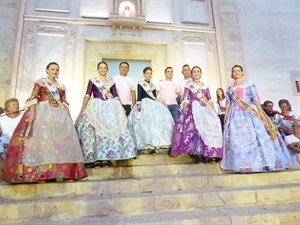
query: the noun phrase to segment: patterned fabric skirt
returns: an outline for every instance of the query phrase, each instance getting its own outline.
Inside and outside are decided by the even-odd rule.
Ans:
[[[231,107],[229,111],[229,116],[224,126],[224,157],[220,165],[222,170],[232,172],[259,172],[283,170],[287,169],[291,163],[291,158],[288,150],[280,134],[277,131],[277,137],[274,141],[270,138],[266,130],[261,122],[249,112],[245,110],[236,110]]]
[[[173,133],[172,143],[170,156],[175,157],[182,154],[200,155],[206,158],[223,158],[222,137],[222,131],[220,121],[216,113],[210,108],[206,106],[201,106],[199,102],[196,100],[189,104],[186,110],[182,112],[178,120],[176,121]]]
[[[136,157],[136,149],[132,135],[131,135],[127,126],[127,118],[124,109],[118,100],[113,99],[109,99],[105,101],[95,98],[89,101],[83,113],[78,118],[75,124],[82,148],[85,163],[92,163],[98,160],[122,160]]]
[[[133,135],[137,148],[141,149],[148,145],[155,147],[165,147],[171,145],[172,132],[174,123],[173,119],[167,107],[162,104],[162,103],[148,98],[144,98],[141,102],[141,112],[138,111],[136,105],[133,108],[129,116],[128,115],[129,123],[129,128]]]
[[[32,126],[32,136],[28,139],[25,135],[28,128],[28,112],[25,112],[20,122],[17,126],[9,143],[8,147],[2,175],[3,180],[9,183],[29,183],[55,179],[58,178],[68,180],[81,179],[87,177],[87,173],[84,167],[83,159],[75,129],[71,119],[68,114],[63,114],[63,119],[58,112],[66,111],[62,108],[53,109],[51,116],[55,117],[58,120],[64,120],[64,123],[58,123],[56,127],[55,126],[51,128],[55,121],[50,121],[40,109],[41,108],[52,110],[50,105],[48,108],[47,104],[38,105],[37,108],[36,118]],[[54,136],[58,136],[61,132],[65,132],[63,136],[65,142],[61,141],[59,137],[55,137],[51,136],[51,132]],[[39,128],[41,123],[45,125],[45,130]],[[69,128],[65,128],[66,123],[69,123]],[[30,149],[25,148],[27,143],[30,147]],[[71,153],[72,157],[68,157]],[[39,138],[44,136],[44,139]]]

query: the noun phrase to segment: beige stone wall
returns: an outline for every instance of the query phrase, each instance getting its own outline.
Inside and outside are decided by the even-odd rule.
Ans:
[[[60,66],[60,74],[59,79],[67,86],[67,94],[72,118],[76,117],[80,109],[86,86],[87,78],[93,74],[96,62],[104,58],[131,60],[150,60],[152,68],[156,71],[152,82],[157,83],[163,73],[165,67],[172,66],[174,70],[174,80],[182,79],[181,68],[183,64],[197,65],[201,67],[204,73],[203,82],[209,85],[212,93],[221,85],[220,80],[215,34],[211,12],[211,0],[200,1],[197,9],[206,12],[200,17],[188,15],[196,15],[194,8],[189,8],[185,1],[180,0],[172,1],[166,1],[163,7],[156,1],[143,2],[141,9],[137,7],[142,15],[137,15],[137,17],[127,18],[118,15],[117,10],[113,10],[110,4],[100,5],[105,8],[107,12],[112,12],[106,17],[102,14],[96,16],[94,9],[91,5],[99,6],[95,0],[82,0],[78,1],[64,0],[58,1],[62,4],[55,4],[56,0],[49,5],[43,0],[27,1],[23,15],[20,19],[23,28],[18,41],[19,51],[15,54],[18,66],[13,74],[10,89],[20,100],[21,107],[23,107],[26,100],[30,94],[34,81],[39,78],[45,76],[45,66],[51,61],[57,61]],[[145,7],[150,10],[154,8],[159,9],[161,13],[165,14],[164,21],[159,12],[155,14],[148,12]],[[171,17],[174,23],[168,23],[165,19]]]
[[[118,0],[111,1],[103,0],[103,4],[98,5],[96,0],[60,0],[58,5],[53,0],[50,5],[44,0],[30,1],[8,0],[0,0],[0,63],[0,106],[7,97],[14,96],[20,98],[22,106],[30,93],[34,80],[44,75],[44,67],[50,61],[58,61],[61,65],[61,74],[60,79],[68,86],[68,96],[75,96],[71,111],[77,111],[81,103],[79,91],[83,90],[88,65],[86,59],[90,53],[85,51],[86,45],[89,41],[101,43],[108,41],[117,45],[125,42],[133,45],[141,43],[152,45],[166,45],[166,58],[160,62],[161,67],[172,65],[175,74],[174,79],[179,79],[181,67],[184,63],[201,66],[204,72],[203,81],[208,83],[214,96],[215,89],[220,86],[225,88],[233,81],[230,77],[230,69],[235,64],[240,64],[245,68],[247,78],[255,81],[259,89],[262,99],[270,98],[275,102],[282,97],[290,100],[299,114],[299,93],[294,95],[292,81],[299,78],[299,59],[298,55],[299,45],[297,33],[299,26],[293,22],[299,14],[294,6],[298,3],[292,0],[285,3],[278,1],[274,1],[275,7],[269,7],[269,1],[265,0],[246,1],[240,0],[212,0],[199,1],[179,0],[165,1],[163,7],[156,1],[144,1],[139,10],[142,15],[135,21],[120,20],[116,16]],[[123,58],[124,54],[120,53],[112,58]],[[277,16],[279,23],[269,19]],[[157,13],[150,13],[151,9],[158,9]],[[197,7],[187,7],[191,4],[197,3]],[[282,82],[288,82],[287,86],[281,87]],[[271,37],[273,41],[268,41],[265,36]],[[195,11],[203,12],[199,16]],[[279,43],[285,43],[281,48]],[[101,6],[101,14],[98,13]],[[255,31],[260,28],[260,32]],[[159,16],[163,13],[164,17]]]
[[[11,79],[13,71],[15,48],[15,46],[17,35],[19,16],[21,1],[19,0],[0,0],[0,106],[3,107],[4,102],[7,98],[12,97],[10,91]]]
[[[244,66],[244,56],[240,31],[238,13],[237,9],[236,0],[221,0],[219,1],[212,1],[215,22],[216,32],[216,36],[218,53],[220,70],[221,82],[223,88],[227,87],[232,81],[230,75],[230,70],[233,65],[238,64]]]

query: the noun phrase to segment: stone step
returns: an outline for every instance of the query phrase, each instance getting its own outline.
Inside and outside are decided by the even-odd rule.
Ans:
[[[165,154],[161,155],[157,154],[158,155],[137,155],[136,159],[121,160],[117,161],[113,161],[113,164],[117,166],[129,166],[148,165],[157,165],[176,164],[191,164],[195,162],[195,159],[189,155],[181,155],[175,158]]]
[[[157,176],[189,175],[214,174],[225,174],[222,172],[218,163],[212,164],[183,164],[173,165],[169,164],[161,165],[144,165],[126,166],[110,167],[102,168],[86,169],[89,175],[88,180],[108,180],[113,179],[136,178],[141,178]]]
[[[99,181],[95,180],[89,180],[73,182],[58,182],[38,184],[26,184],[10,185],[2,183],[0,195],[0,200],[10,200],[35,199],[55,197],[70,197],[96,195],[105,195],[123,193],[140,193],[144,192],[175,191],[194,189],[225,188],[230,187],[238,187],[272,185],[293,183],[300,180],[300,170],[287,170],[280,172],[244,174],[200,174],[200,175],[174,174],[167,176],[163,173],[163,175],[149,176],[142,175],[137,178],[112,180],[103,180]],[[119,169],[121,168],[106,168],[108,170]],[[98,169],[97,171],[105,171],[106,169]],[[190,166],[194,169],[194,164]],[[122,176],[118,178],[123,178]]]
[[[87,169],[88,175],[89,175],[88,180],[110,180],[114,179],[137,178],[145,178],[161,176],[173,176],[196,175],[212,175],[219,174],[242,175],[237,173],[230,173],[221,171],[220,167],[218,163],[211,164],[190,164],[168,165],[153,165],[129,166],[109,167],[103,168]],[[283,171],[273,172],[270,174],[283,173],[289,171],[298,171],[298,176],[300,179],[299,169],[290,169]],[[265,176],[269,179],[273,179],[273,175],[269,176],[270,173],[255,173],[258,174],[266,174],[261,176]],[[252,175],[248,177],[250,178],[254,173],[245,175]]]
[[[182,155],[175,158],[171,157],[167,155],[138,155],[136,159],[132,159],[116,161],[112,161],[114,166],[115,167],[103,168],[91,169],[87,169],[90,179],[105,179],[117,179],[130,178],[136,176],[136,177],[145,175],[154,174],[157,170],[161,170],[161,173],[165,172],[166,174],[169,170],[169,173],[180,173],[180,170],[188,170],[185,172],[192,172],[192,167],[189,171],[187,166],[194,166],[193,168],[200,166],[198,170],[208,171],[205,173],[210,173],[221,172],[220,168],[218,164],[212,165],[208,168],[206,164],[195,164],[193,159],[188,155]],[[0,159],[0,180],[2,182],[1,177],[3,165],[3,161]],[[147,167],[151,165],[153,168]],[[179,166],[179,168],[176,167]]]
[[[171,212],[175,210],[205,209],[210,208],[225,209],[230,207],[260,206],[299,203],[300,199],[300,187],[297,182],[292,184],[287,184],[264,186],[241,187],[227,188],[215,188],[186,190],[171,192],[134,193],[124,194],[98,195],[63,198],[58,197],[45,199],[23,200],[2,200],[0,203],[0,221],[6,222],[15,220],[48,219],[60,219],[90,217],[105,216],[123,214],[127,214],[157,212]]]
[[[115,215],[84,218],[68,219],[58,219],[50,218],[46,220],[42,219],[32,219],[29,221],[19,221],[16,223],[8,223],[11,225],[80,225],[93,225],[97,224],[106,225],[173,225],[228,225],[299,225],[300,221],[300,212],[299,214],[300,203],[295,203],[291,204],[272,205],[262,206],[233,207],[214,209],[216,208],[177,211],[167,212],[158,212],[124,215]]]

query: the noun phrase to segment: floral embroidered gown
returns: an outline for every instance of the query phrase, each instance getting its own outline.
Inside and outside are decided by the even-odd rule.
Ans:
[[[276,133],[276,139],[272,140],[266,130],[262,122],[248,111],[244,109],[235,102],[233,95],[237,96],[243,100],[246,103],[256,109],[257,109],[253,102],[256,100],[260,100],[255,86],[252,82],[246,80],[242,85],[235,87],[229,87],[226,94],[227,105],[230,105],[226,122],[224,126],[224,157],[220,164],[223,171],[238,172],[259,172],[279,170],[284,170],[289,167],[291,161],[289,152],[279,132]]]
[[[188,103],[186,110],[182,111],[180,117],[176,122],[174,127],[171,150],[171,156],[175,157],[182,154],[188,154],[202,156],[206,158],[217,158],[221,159],[223,157],[222,138],[222,130],[219,118],[216,112],[201,99],[204,95],[209,102],[211,99],[210,92],[207,85],[199,86],[194,84],[193,81],[189,81],[185,86],[184,93],[182,97],[183,101]]]
[[[59,178],[67,179],[78,179],[88,177],[84,167],[83,158],[78,138],[71,118],[63,103],[66,103],[65,88],[63,84],[57,81],[57,85],[49,83],[45,77],[36,81],[31,97],[27,102],[27,107],[36,103],[36,116],[31,126],[28,126],[29,109],[26,111],[16,128],[13,134],[8,147],[2,175],[2,179],[9,183],[26,183],[42,181]]]
[[[82,148],[85,163],[92,163],[98,160],[122,160],[136,157],[136,149],[133,138],[128,129],[127,118],[124,110],[119,100],[114,82],[110,80],[107,84],[103,84],[97,76],[96,78],[90,79],[87,87],[86,96],[94,96],[89,101],[81,116],[80,114],[77,121],[75,124]],[[115,97],[112,99],[107,96],[108,91]]]
[[[163,103],[156,99],[156,92],[155,87],[152,83],[148,83],[145,81],[140,81],[137,86],[137,91],[138,95],[137,100],[141,105],[141,111],[139,112],[136,104],[133,108],[129,116],[128,115],[129,123],[129,128],[132,133],[134,137],[135,142],[138,149],[142,149],[149,145],[153,147],[165,147],[171,145],[172,132],[174,123],[171,115],[167,107]]]

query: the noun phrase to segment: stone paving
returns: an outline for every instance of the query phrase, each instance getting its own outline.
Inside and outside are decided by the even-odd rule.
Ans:
[[[68,225],[110,224],[123,225],[180,224],[184,225],[191,224],[208,225],[212,224],[249,225],[271,224],[300,225],[300,170],[294,169],[278,172],[267,173],[237,174],[223,173],[217,164],[194,164],[192,159],[188,156],[182,156],[174,159],[166,155],[151,156],[147,155],[141,155],[135,160],[130,160],[114,163],[114,167],[106,168],[88,169],[89,177],[83,181],[9,185],[2,182],[0,186],[0,224],[20,224],[27,225],[47,224],[52,225],[57,224]]]

